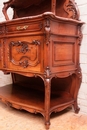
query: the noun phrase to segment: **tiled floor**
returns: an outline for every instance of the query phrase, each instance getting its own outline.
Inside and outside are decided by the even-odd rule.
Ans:
[[[36,114],[30,114],[29,112],[17,110],[16,109],[7,107],[6,105],[0,102],[0,130],[45,130],[44,121],[44,119],[42,115],[38,114],[34,115]],[[51,121],[50,129],[48,130],[87,130],[87,115],[84,115],[80,113],[81,114],[76,114],[71,110],[66,110],[64,111],[59,113],[53,114],[52,114],[51,118],[50,122]]]

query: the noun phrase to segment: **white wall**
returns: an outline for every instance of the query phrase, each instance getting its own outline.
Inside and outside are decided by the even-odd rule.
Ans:
[[[80,19],[85,22],[84,26],[82,27],[83,37],[81,48],[80,53],[80,61],[82,70],[82,74],[83,78],[82,79],[82,83],[80,88],[78,97],[78,101],[80,108],[80,112],[82,112],[86,114],[87,114],[87,10],[86,12],[87,8],[87,0],[75,0],[78,5],[78,6],[80,10]],[[10,75],[4,75],[3,72],[0,72],[0,86],[11,83],[12,82],[11,79]],[[0,0],[0,21],[4,21],[5,19],[2,13],[3,2],[8,1],[6,0]],[[12,10],[10,9],[9,8],[8,13],[11,19],[12,15]]]
[[[87,114],[87,10],[86,12],[87,8],[87,0],[75,0],[78,5],[80,12],[80,19],[85,22],[85,23],[82,28],[83,38],[81,47],[80,52],[80,61],[82,72],[82,82],[79,93],[78,98],[79,105],[80,107],[80,111],[86,114]]]
[[[0,71],[0,86],[5,86],[3,85],[10,84],[12,81],[11,76],[9,75],[4,75],[2,71]],[[5,21],[4,14],[3,16],[2,10],[3,6],[3,2],[7,1],[9,0],[0,0],[0,22],[3,21]],[[12,10],[10,8],[8,11],[8,15],[10,16],[11,19]]]

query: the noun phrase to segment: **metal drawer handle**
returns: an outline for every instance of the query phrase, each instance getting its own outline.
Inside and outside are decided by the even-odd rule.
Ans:
[[[15,29],[20,30],[25,30],[29,27],[27,25],[25,26],[19,26]]]

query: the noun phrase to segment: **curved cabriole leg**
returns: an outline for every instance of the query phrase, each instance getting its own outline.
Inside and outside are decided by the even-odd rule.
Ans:
[[[77,102],[76,100],[73,106],[76,114],[78,114],[78,113],[80,109],[78,106]]]
[[[73,106],[75,113],[78,113],[79,112],[80,108],[78,107],[78,103],[77,103],[77,95],[78,95],[78,91],[80,86],[79,82],[78,83],[76,78],[76,83],[77,85],[75,86],[77,88],[75,89],[74,98],[75,99]],[[77,78],[77,77],[76,77]]]
[[[73,93],[72,91],[74,99],[75,100],[73,106],[76,114],[77,113],[78,113],[80,109],[78,106],[77,99],[78,92],[81,84],[82,78],[81,70],[79,68],[76,74],[76,75],[73,76],[72,81],[73,79],[72,83],[73,87],[72,86],[73,90],[72,88]]]
[[[51,87],[50,83],[50,79],[45,79],[45,120],[46,130],[48,130],[50,125],[50,92],[51,94],[50,87]]]

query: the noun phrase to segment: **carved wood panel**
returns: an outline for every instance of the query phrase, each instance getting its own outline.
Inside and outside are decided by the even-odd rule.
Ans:
[[[73,65],[75,61],[74,57],[75,51],[74,53],[75,49],[75,43],[73,42],[63,42],[59,41],[61,42],[57,41],[53,41],[53,66],[61,66],[66,65],[64,66],[69,65]]]
[[[14,65],[24,67],[22,68],[27,68],[28,66],[32,66],[34,67],[38,65],[40,61],[39,56],[39,51],[40,41],[36,40],[31,41],[33,42],[19,41],[11,41],[9,44],[9,58],[10,62]]]

